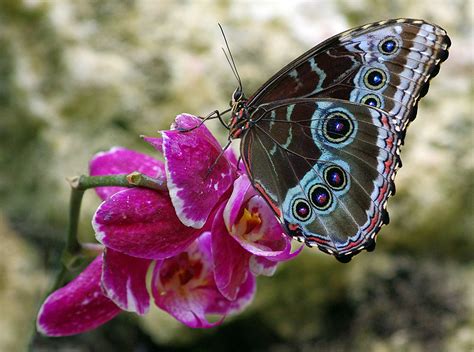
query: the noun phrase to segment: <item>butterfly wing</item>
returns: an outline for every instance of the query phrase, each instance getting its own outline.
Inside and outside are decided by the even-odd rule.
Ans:
[[[390,116],[382,110],[368,106],[335,99],[294,99],[284,102],[270,104],[259,112],[258,122],[242,137],[241,156],[254,186],[265,198],[287,229],[289,234],[334,255],[341,260],[346,260],[363,248],[372,248],[375,244],[375,236],[382,224],[388,222],[388,215],[385,209],[386,202],[393,189],[393,178],[399,163],[398,153],[401,137],[390,122]]]
[[[389,221],[386,205],[387,199],[395,190],[393,179],[400,164],[399,147],[403,142],[406,125],[415,118],[418,100],[427,92],[430,79],[438,73],[440,63],[447,59],[450,40],[442,28],[420,20],[398,19],[370,24],[344,32],[311,49],[278,72],[249,99],[250,127],[244,135],[241,145],[241,154],[248,173],[256,189],[262,194],[286,227],[289,234],[334,255],[341,261],[345,261],[364,248],[369,250],[374,248],[376,234],[382,225]]]
[[[394,122],[403,130],[416,114],[416,103],[428,91],[428,81],[438,73],[440,63],[447,59],[450,41],[445,30],[437,26],[420,20],[406,19],[397,19],[370,24],[347,31],[331,38],[310,50],[285,67],[266,82],[249,100],[249,106],[255,108],[268,103],[291,98],[304,98],[319,97],[336,98],[356,103],[362,103],[383,109],[395,118]]]

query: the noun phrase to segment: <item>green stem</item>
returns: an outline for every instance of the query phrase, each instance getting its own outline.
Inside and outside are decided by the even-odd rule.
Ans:
[[[79,253],[81,249],[80,244],[77,239],[77,232],[79,223],[79,219],[84,190],[81,190],[72,188],[71,191],[70,201],[69,218],[68,235],[66,245],[66,252],[71,255],[75,255]]]
[[[112,186],[127,187],[143,187],[163,191],[167,190],[165,179],[158,179],[147,176],[138,172],[133,172],[129,174],[110,175],[102,176],[91,176],[83,175],[74,177],[69,180],[72,189],[80,190],[84,191],[91,188]]]
[[[61,260],[61,268],[57,276],[53,287],[53,291],[62,286],[68,271],[77,269],[83,261],[84,257],[82,254],[82,247],[78,240],[78,230],[80,211],[84,193],[87,189],[99,187],[110,187],[114,186],[134,188],[135,187],[140,187],[163,191],[167,191],[166,181],[164,178],[160,179],[153,178],[142,174],[138,172],[134,172],[129,174],[98,176],[91,176],[83,175],[74,177],[68,180],[70,184],[71,188],[69,215],[69,222],[65,249],[64,249]]]

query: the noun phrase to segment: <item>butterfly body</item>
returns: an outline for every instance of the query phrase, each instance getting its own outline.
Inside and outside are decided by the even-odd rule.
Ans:
[[[233,94],[231,104],[230,138],[241,138],[241,156],[252,183],[272,208],[289,235],[303,241],[310,246],[315,246],[345,262],[363,249],[374,250],[377,231],[389,221],[386,205],[389,196],[395,193],[394,177],[401,164],[399,153],[408,124],[415,118],[418,100],[427,92],[429,79],[438,73],[440,63],[447,58],[450,43],[445,31],[439,27],[420,20],[398,19],[371,24],[348,31],[329,39],[305,53],[278,72],[247,100],[239,87]]]

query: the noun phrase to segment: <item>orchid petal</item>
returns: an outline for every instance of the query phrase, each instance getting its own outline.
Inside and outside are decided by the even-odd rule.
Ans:
[[[151,261],[146,259],[135,258],[107,248],[103,256],[102,286],[108,298],[109,298],[122,309],[128,311],[135,312],[141,315],[146,313],[149,308],[149,295],[146,286],[146,277]]]
[[[237,166],[238,164],[238,159],[236,154],[232,148],[233,147],[228,147],[224,152],[224,156],[232,165]]]
[[[217,287],[224,297],[230,300],[235,300],[238,295],[240,287],[247,278],[249,271],[249,263],[250,253],[244,250],[239,244],[228,232],[223,219],[224,204],[218,210],[214,219],[211,232],[212,236],[212,252],[214,260],[215,280]]]
[[[210,233],[204,233],[190,246],[186,252],[172,258],[157,262],[153,271],[152,284],[152,292],[156,305],[170,314],[182,323],[194,328],[209,328],[217,325],[221,323],[224,317],[215,322],[209,322],[206,317],[207,311],[207,307],[218,298],[224,299],[220,294],[214,284],[212,270],[212,258],[210,248]]]
[[[97,240],[106,246],[123,253],[131,256],[146,259],[161,259],[173,256],[182,251],[200,234],[198,230],[184,226],[176,216],[170,199],[167,193],[141,188],[134,188],[125,190],[115,194],[101,204],[94,215],[93,222]]]
[[[164,163],[149,156],[135,151],[120,147],[113,147],[109,151],[97,153],[90,162],[90,176],[96,176],[107,175],[128,174],[137,171],[151,177],[158,178],[165,178]],[[125,189],[124,187],[97,187],[95,190],[101,199],[105,200],[113,194]]]
[[[272,261],[268,259],[265,257],[253,255],[250,259],[249,263],[252,274],[256,276],[262,275],[267,276],[272,276],[276,270],[278,263],[277,261]]]
[[[206,311],[209,314],[217,314],[228,315],[233,313],[237,313],[241,311],[247,307],[252,301],[254,297],[256,290],[256,280],[254,275],[249,274],[246,279],[244,283],[240,286],[238,294],[235,300],[231,301],[219,294],[211,301]]]
[[[220,198],[232,185],[235,175],[235,166],[221,154],[222,150],[221,146],[207,128],[203,125],[191,130],[202,122],[192,115],[181,114],[176,118],[175,129],[162,132],[163,138],[163,146],[168,189],[178,217],[185,225],[200,229],[206,222],[213,208]],[[181,130],[190,130],[184,132]]]
[[[169,291],[159,296],[154,295],[156,305],[171,315],[176,319],[186,325],[193,328],[210,328],[220,324],[223,320],[219,320],[215,322],[209,322],[205,316],[206,314],[203,306],[199,303],[204,300],[203,294],[195,292],[191,295],[185,298],[173,291]]]
[[[53,292],[45,301],[42,306],[38,315],[37,326],[38,331],[47,336],[64,336],[76,334],[91,330],[105,323],[113,318],[122,310],[103,294],[100,285],[100,281],[102,266],[102,257],[98,256],[79,276],[65,286]]]
[[[161,153],[163,153],[163,139],[164,138],[143,136],[143,139],[148,143],[154,147],[155,149]]]
[[[230,229],[232,224],[237,223],[242,214],[245,202],[255,193],[251,192],[251,183],[249,179],[246,175],[242,175],[234,181],[233,191],[231,195],[228,200],[223,214],[224,220],[227,228]]]
[[[247,251],[255,255],[267,257],[271,260],[287,260],[292,258],[295,254],[291,253],[291,240],[285,233],[280,223],[271,209],[261,196],[257,195],[247,200],[247,197],[242,196],[242,191],[247,188],[247,184],[244,180],[239,184],[236,179],[233,193],[229,199],[224,214],[224,219],[229,230],[234,239]],[[245,212],[250,220],[245,220],[243,215]],[[253,221],[255,224],[251,226],[249,224]],[[253,216],[258,220],[251,220]],[[239,192],[239,186],[243,189]]]

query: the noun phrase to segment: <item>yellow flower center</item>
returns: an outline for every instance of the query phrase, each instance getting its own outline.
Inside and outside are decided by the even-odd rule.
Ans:
[[[167,291],[171,290],[179,292],[183,296],[187,295],[188,291],[194,287],[197,286],[206,284],[206,280],[202,277],[203,269],[203,264],[200,259],[196,260],[191,259],[188,253],[184,252],[173,258],[168,259],[164,262],[160,272],[160,278],[164,288]]]
[[[254,241],[259,239],[257,238],[253,238],[256,234],[258,238],[259,236],[258,231],[253,232],[261,225],[262,221],[258,212],[252,212],[245,208],[241,217],[238,222],[234,225],[233,230],[234,235],[241,236],[248,240],[252,240]]]

